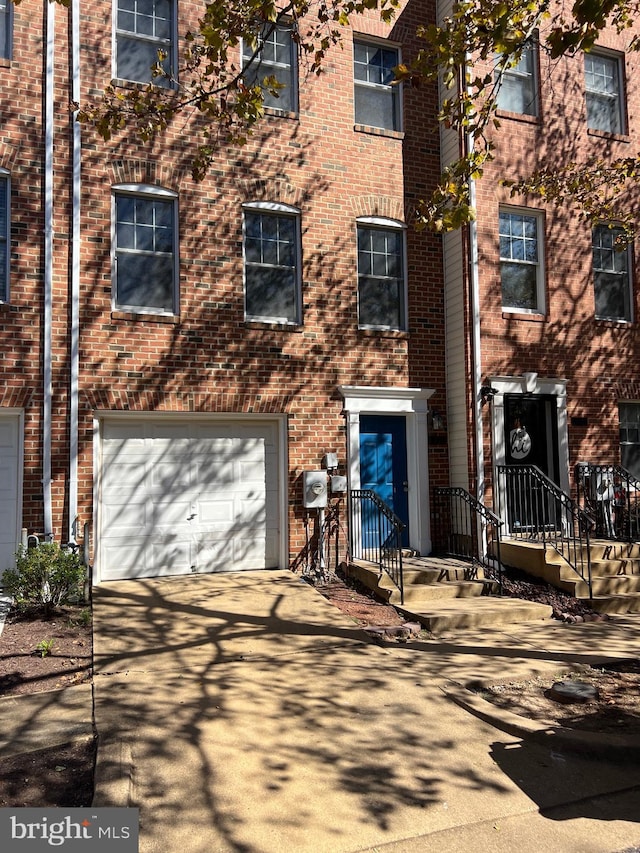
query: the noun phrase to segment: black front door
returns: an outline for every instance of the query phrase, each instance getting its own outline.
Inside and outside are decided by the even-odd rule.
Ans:
[[[556,398],[550,395],[513,395],[504,396],[505,432],[505,461],[507,466],[534,466],[559,486],[559,466]],[[523,529],[538,530],[543,526],[555,525],[551,504],[547,505],[544,494],[535,478],[523,468],[507,477],[507,500],[511,530]]]

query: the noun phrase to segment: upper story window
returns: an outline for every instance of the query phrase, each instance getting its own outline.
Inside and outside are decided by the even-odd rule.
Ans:
[[[122,185],[114,189],[113,280],[113,309],[146,313],[177,314],[178,306],[177,196],[173,193],[154,186],[138,185]]]
[[[528,313],[544,313],[544,288],[542,230],[542,215],[527,210],[501,209],[499,216],[500,269],[502,293],[502,305],[504,310]]]
[[[0,171],[0,302],[7,302],[9,298],[9,273],[10,251],[10,179],[8,173]]]
[[[356,40],[354,46],[355,124],[396,131],[401,129],[400,85],[392,85],[394,78],[394,69],[399,63],[399,54],[397,49],[372,43]]]
[[[630,250],[628,246],[621,247],[617,245],[617,239],[623,234],[622,229],[605,225],[597,225],[593,230],[593,257],[595,312],[595,318],[622,321],[632,321],[632,313],[630,263]]]
[[[504,70],[500,87],[497,98],[497,106],[501,110],[537,117],[538,111],[537,51],[535,45],[529,44],[523,51],[520,59],[516,65]]]
[[[175,48],[177,36],[175,30],[175,0],[116,0],[115,15],[115,76],[119,79],[142,83],[153,82],[158,85],[168,87],[172,82],[164,76],[154,77],[152,71],[159,60],[159,55],[164,57],[160,62],[166,74],[175,69]]]
[[[585,86],[588,128],[613,133],[625,133],[623,101],[621,58],[610,54],[586,53],[584,57],[585,67]]]
[[[276,95],[264,88],[263,94],[265,106],[276,109],[293,112],[297,111],[297,57],[291,26],[279,24],[269,26],[265,28],[258,44],[257,53],[244,41],[242,50],[243,66],[251,65],[245,76],[248,83],[252,85],[269,77],[274,77],[280,85]]]
[[[0,58],[11,59],[12,31],[12,16],[13,4],[12,0],[0,0]]]
[[[286,205],[262,203],[248,204],[244,209],[244,267],[245,289],[245,319],[291,324],[300,324],[300,297],[301,281],[300,258],[300,218],[298,209]]]
[[[366,328],[404,330],[406,326],[405,233],[402,225],[392,220],[386,220],[372,217],[359,219],[357,225],[358,271],[358,298],[359,326]]]

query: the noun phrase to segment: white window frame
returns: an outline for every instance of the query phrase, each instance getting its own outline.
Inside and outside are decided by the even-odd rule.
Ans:
[[[497,97],[497,105],[499,110],[537,118],[539,114],[538,55],[537,43],[529,42],[523,50],[520,59],[516,65],[503,69]],[[528,87],[532,92],[532,98],[528,109],[521,110],[513,109],[511,105],[506,102],[506,91],[508,87],[516,88],[522,101],[526,100]]]
[[[503,256],[499,246],[498,253],[499,257],[502,311],[506,313],[513,313],[537,315],[544,315],[546,310],[545,299],[545,263],[544,259],[545,225],[544,212],[531,208],[500,206],[498,215],[523,216],[535,219],[536,228],[537,260],[534,262]],[[533,267],[536,267],[536,308],[531,308],[505,305],[503,295],[502,284],[502,267],[503,263]],[[499,243],[502,235],[499,226]]]
[[[622,134],[626,133],[625,109],[625,85],[623,55],[598,49],[584,54],[584,69],[585,103],[587,114],[587,125],[590,130],[608,133]],[[605,63],[609,63],[615,70],[614,79],[615,79],[616,92],[607,92],[596,89],[590,88],[587,81],[587,64],[590,59],[598,59]],[[589,101],[594,102],[607,102],[614,105],[617,127],[602,127],[591,123],[589,116]]]
[[[0,42],[0,59],[12,60],[13,42],[13,11],[14,3],[10,0],[0,0],[0,16],[4,17],[5,33],[5,42],[3,46]]]
[[[405,224],[396,220],[384,217],[366,216],[356,218],[356,260],[358,285],[357,289],[358,297],[358,328],[391,331],[406,331],[407,327],[408,305],[407,253],[406,228]],[[402,272],[399,282],[400,289],[398,309],[400,322],[398,326],[387,324],[370,324],[361,322],[360,289],[360,279],[362,274],[360,269],[359,254],[359,233],[361,228],[390,231],[400,235],[401,239],[401,254]]]
[[[361,63],[356,63],[356,44],[377,50],[387,50],[395,53],[397,66],[402,62],[400,46],[381,40],[370,39],[355,33],[353,41],[353,66],[354,88],[354,121],[357,126],[373,127],[392,132],[401,132],[403,127],[403,111],[402,84],[381,83],[359,80],[356,75],[356,66]],[[362,121],[357,112],[357,96],[358,88],[375,90],[379,90],[386,96],[391,95],[394,117],[394,126],[390,127],[377,125]],[[365,67],[369,67],[368,63]]]
[[[6,230],[4,234],[0,234],[0,243],[4,242],[6,246],[6,254],[4,266],[4,294],[2,290],[2,283],[0,280],[0,303],[8,303],[10,299],[10,280],[11,238],[11,181],[10,174],[7,170],[0,168],[0,181],[5,182],[5,212]]]
[[[112,279],[112,310],[133,313],[171,316],[179,314],[179,236],[178,197],[177,193],[155,185],[137,184],[120,184],[112,186],[111,249]],[[159,199],[171,203],[173,210],[173,248],[172,269],[173,281],[172,308],[166,308],[122,302],[118,301],[118,283],[117,260],[118,249],[117,240],[117,197],[128,196],[150,200]],[[150,252],[148,256],[152,257],[154,253]]]
[[[640,402],[632,400],[619,400],[618,405],[619,439],[621,465],[638,477],[638,466],[634,466],[637,470],[632,472],[629,465],[628,454],[632,452],[631,450],[625,451],[624,448],[635,448],[639,459],[640,459]]]
[[[293,38],[293,25],[286,22],[281,22],[277,24],[269,24],[265,28],[269,36],[280,33],[288,33],[289,60],[287,64],[264,59],[259,45],[257,53],[246,76],[249,83],[258,82],[271,75],[280,81],[279,71],[284,70],[290,80],[290,84],[284,84],[283,92],[289,89],[290,95],[290,105],[283,108],[280,98],[273,96],[267,91],[263,89],[264,104],[267,108],[284,112],[298,112],[298,69],[296,45]],[[245,47],[250,50],[243,40],[241,47],[241,60],[244,70],[246,61],[253,57],[253,53],[245,57]],[[260,38],[260,45],[264,41]]]
[[[596,266],[595,251],[602,246],[596,247],[596,236],[605,231],[610,231],[615,240],[615,236],[623,233],[623,229],[618,226],[601,223],[595,226],[592,231],[593,268],[595,317],[600,320],[607,320],[612,322],[627,323],[633,322],[633,291],[631,247],[628,245],[618,251],[613,250],[617,255],[625,260],[625,270],[617,270],[613,268],[600,267]],[[625,294],[626,308],[626,316],[620,317],[608,316],[598,313],[597,308],[598,301],[597,296],[597,279],[599,273],[608,276],[620,277],[622,290]]]
[[[165,78],[155,78],[151,76],[151,65],[149,69],[149,79],[133,80],[119,74],[118,61],[118,36],[133,40],[155,44],[157,49],[167,50],[167,58],[166,63],[173,76],[177,75],[177,46],[178,42],[177,19],[177,0],[170,0],[172,17],[171,26],[171,34],[169,39],[141,35],[133,31],[118,29],[118,0],[113,0],[112,13],[112,66],[114,79],[143,84],[151,83],[158,86],[168,88],[172,87],[175,83]]]
[[[301,234],[301,212],[299,208],[286,204],[271,202],[248,202],[243,205],[242,237],[243,255],[243,277],[244,311],[245,320],[251,322],[260,322],[291,326],[301,326],[302,318],[301,304],[302,300],[302,257]],[[247,303],[247,268],[249,264],[246,254],[246,213],[259,213],[269,215],[288,217],[294,221],[295,229],[295,249],[294,288],[294,306],[293,317],[279,316],[257,313],[249,313]]]

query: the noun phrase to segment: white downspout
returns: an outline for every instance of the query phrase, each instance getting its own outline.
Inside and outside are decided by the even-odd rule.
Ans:
[[[47,9],[46,18],[46,61],[44,122],[45,144],[44,205],[44,299],[43,322],[43,493],[43,516],[45,540],[53,539],[51,455],[52,437],[51,431],[52,411],[52,322],[53,280],[53,148],[54,126],[54,79],[55,37],[55,4],[45,0]]]
[[[81,232],[80,227],[81,197],[81,127],[75,110],[72,117],[72,227],[71,252],[70,313],[71,326],[70,331],[70,364],[69,453],[68,540],[75,543],[78,533],[77,526],[78,504],[78,445],[79,427],[78,404],[79,362],[79,309]],[[80,103],[80,61],[79,0],[72,0],[71,15],[71,43],[72,87],[71,95],[73,103]]]

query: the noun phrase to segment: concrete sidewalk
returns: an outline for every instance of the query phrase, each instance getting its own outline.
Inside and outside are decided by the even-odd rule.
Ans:
[[[141,811],[141,853],[350,853],[354,851],[493,851],[611,853],[640,843],[640,782],[636,765],[565,751],[557,741],[541,744],[505,733],[454,703],[443,687],[562,671],[569,663],[640,655],[640,623],[637,616],[575,626],[546,622],[389,647],[372,645],[350,620],[289,572],[242,573],[102,584],[94,593],[95,718],[99,739],[95,805],[137,805]]]

